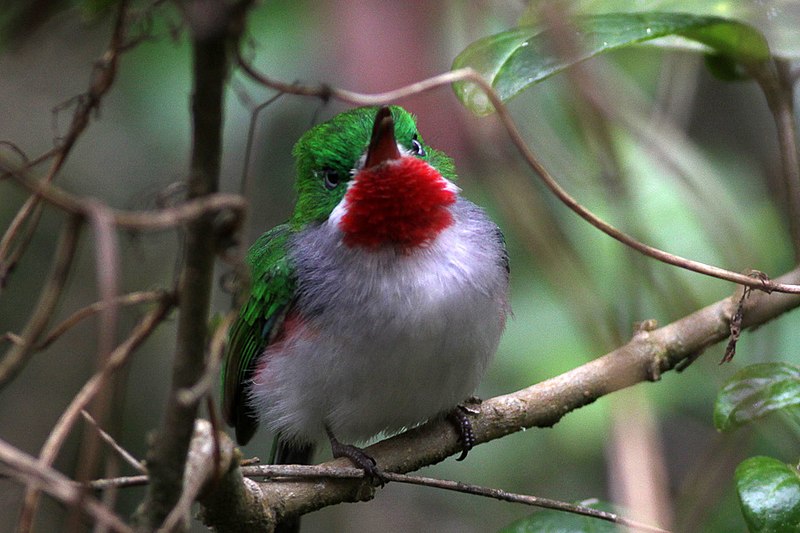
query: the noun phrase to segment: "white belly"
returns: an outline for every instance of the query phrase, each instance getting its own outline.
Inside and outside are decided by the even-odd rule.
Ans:
[[[453,226],[442,233],[430,247],[407,255],[390,250],[377,252],[331,244],[324,226],[308,249],[314,251],[296,259],[302,284],[297,304],[304,318],[296,334],[278,347],[268,349],[257,368],[249,394],[259,411],[262,424],[290,439],[313,442],[323,436],[326,425],[343,442],[361,441],[381,432],[392,432],[417,424],[450,409],[470,396],[475,390],[497,348],[507,312],[506,294],[507,274],[498,257],[500,243],[476,244],[474,237]]]

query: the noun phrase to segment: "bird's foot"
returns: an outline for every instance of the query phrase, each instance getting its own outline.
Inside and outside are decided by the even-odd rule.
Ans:
[[[451,411],[449,416],[455,424],[459,433],[459,440],[462,445],[462,454],[455,460],[461,461],[465,459],[470,451],[474,446],[476,442],[476,438],[468,414],[474,415],[479,413],[480,409],[470,406],[461,404]],[[471,398],[467,401],[471,404],[478,404],[481,402],[476,398]]]
[[[384,486],[386,482],[382,472],[378,467],[376,461],[361,448],[353,445],[342,443],[336,439],[331,430],[326,428],[327,433],[330,441],[332,453],[334,458],[347,458],[358,468],[362,469],[365,474],[365,478],[374,486]]]

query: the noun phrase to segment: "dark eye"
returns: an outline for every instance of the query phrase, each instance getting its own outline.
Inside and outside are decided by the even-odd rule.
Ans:
[[[426,153],[424,149],[418,139],[416,133],[412,139],[411,143],[413,155],[421,157],[425,157]]]
[[[324,167],[321,172],[323,178],[323,182],[326,189],[331,190],[337,187],[342,180],[339,172],[335,170],[328,167]]]

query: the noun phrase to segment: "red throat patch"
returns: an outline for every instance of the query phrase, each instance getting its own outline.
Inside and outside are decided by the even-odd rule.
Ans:
[[[415,157],[406,156],[401,158],[361,170],[354,178],[354,182],[345,195],[347,210],[340,222],[340,227],[344,234],[344,241],[347,245],[374,248],[387,244],[392,244],[405,249],[421,246],[429,242],[454,222],[448,207],[456,201],[456,194],[447,188],[448,184],[437,170],[424,161]]]

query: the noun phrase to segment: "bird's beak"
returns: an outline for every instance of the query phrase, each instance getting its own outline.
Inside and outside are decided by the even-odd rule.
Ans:
[[[394,122],[389,107],[383,106],[378,111],[376,115],[364,168],[370,168],[391,160],[400,159],[401,155],[397,147],[394,132]]]

